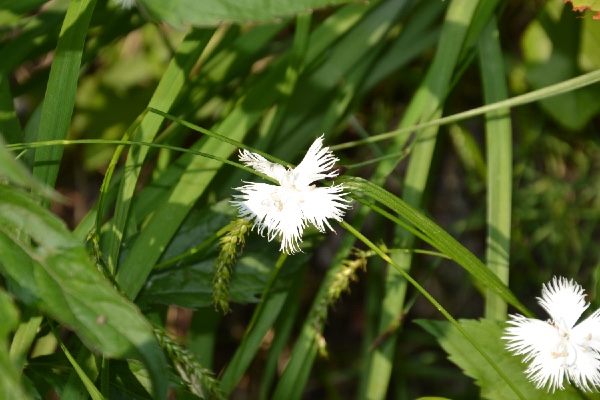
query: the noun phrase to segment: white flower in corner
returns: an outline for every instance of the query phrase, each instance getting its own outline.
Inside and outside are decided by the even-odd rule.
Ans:
[[[279,182],[279,186],[265,183],[251,183],[235,189],[243,193],[242,195],[235,195],[232,204],[238,207],[240,217],[249,219],[262,236],[266,228],[269,241],[277,236],[281,236],[281,251],[292,254],[300,250],[299,245],[303,231],[309,223],[315,226],[320,232],[325,232],[325,226],[333,230],[327,219],[341,221],[350,200],[345,199],[342,185],[318,187],[313,182],[326,178],[332,178],[338,175],[337,171],[329,171],[338,160],[327,147],[323,148],[323,135],[314,141],[301,163],[295,169],[287,168],[277,163],[270,162],[260,155],[244,150],[240,150],[240,161]]]
[[[600,310],[596,311],[580,323],[576,324],[581,315],[589,306],[584,299],[585,295],[583,288],[572,280],[554,277],[552,281],[543,286],[541,298],[537,300],[551,317],[548,321],[528,318],[521,315],[511,315],[510,327],[506,328],[503,338],[508,341],[506,348],[517,355],[525,354],[524,362],[530,362],[526,372],[528,377],[538,389],[547,386],[549,390],[564,389],[563,382],[565,378],[584,391],[598,390],[600,383]]]

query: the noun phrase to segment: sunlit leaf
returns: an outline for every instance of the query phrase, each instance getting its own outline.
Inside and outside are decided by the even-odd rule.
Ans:
[[[184,0],[137,0],[138,5],[153,17],[166,22],[174,26],[179,27],[186,25],[203,26],[215,26],[223,23],[264,22],[270,21],[319,8],[348,2],[348,0],[303,0],[295,1],[291,0],[277,1],[261,0],[233,1],[224,1],[214,0],[210,1]]]

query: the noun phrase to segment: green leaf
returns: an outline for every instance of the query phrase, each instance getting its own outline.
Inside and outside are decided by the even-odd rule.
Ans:
[[[74,106],[82,54],[86,35],[95,4],[95,0],[71,0],[64,20],[53,60],[45,96],[38,137],[38,141],[58,139],[65,139],[68,131]],[[62,146],[50,146],[36,150],[34,171],[34,175],[49,186],[53,187],[56,179],[63,150]]]
[[[187,82],[187,77],[203,51],[213,32],[199,29],[190,31],[183,40],[160,81],[149,103],[149,107],[165,111],[169,110],[177,98],[180,91]],[[113,274],[116,270],[116,261],[119,257],[119,253],[128,219],[131,205],[138,182],[140,171],[149,149],[144,146],[138,148],[132,147],[129,152],[126,161],[125,168],[128,172],[121,181],[113,219],[111,223],[111,235],[108,240],[104,251],[106,255],[109,268]],[[163,117],[152,113],[144,114],[143,119],[133,135],[136,141],[147,142],[152,142],[164,121]],[[129,276],[140,288],[149,272],[140,263],[142,279],[138,280]],[[124,291],[128,294],[127,284],[123,285],[117,278]],[[147,251],[151,248],[147,247],[143,249]],[[130,270],[125,273],[132,273]]]
[[[154,394],[156,398],[166,398],[166,384],[164,376],[164,358],[153,334],[153,329],[140,313],[136,306],[118,293],[97,270],[88,258],[86,250],[72,235],[56,217],[22,192],[6,186],[0,186],[0,253],[4,254],[0,272],[21,288],[16,295],[27,293],[21,300],[29,302],[33,301],[49,314],[75,331],[88,347],[110,357],[137,357],[144,361],[152,376],[154,384]],[[29,257],[33,262],[26,263],[20,262]]]
[[[212,283],[214,275],[213,267],[216,257],[189,265],[154,273],[150,277],[138,300],[140,305],[153,304],[176,305],[187,308],[198,308],[212,305]],[[267,283],[273,267],[279,257],[279,243],[269,242],[265,238],[252,233],[246,242],[243,252],[237,260],[230,284],[230,291],[231,301],[237,303],[254,303],[260,300],[258,296],[263,290]],[[278,290],[289,285],[289,279],[306,259],[301,255],[290,258],[281,272],[273,289]]]
[[[45,393],[51,389],[55,391],[61,399],[62,397],[63,389],[66,384],[70,369],[70,364],[63,352],[57,352],[52,354],[37,357],[29,359],[24,376],[28,378],[40,392]]]
[[[110,399],[153,399],[150,393],[151,385],[151,380],[146,371],[139,363],[135,362],[119,360],[110,361],[111,384],[110,391]],[[167,373],[170,381],[173,381],[176,377],[171,369],[168,369]]]
[[[55,336],[59,341],[60,347],[72,366],[83,385],[92,399],[93,400],[103,400],[103,396],[93,383],[92,378],[89,377],[84,370],[77,360],[73,357],[67,348],[61,340],[58,332],[51,322],[49,321],[52,330]],[[80,353],[81,357],[78,357],[83,361],[85,361],[86,355],[90,354],[86,349],[84,353]],[[69,398],[70,397],[63,394],[63,397]]]
[[[2,317],[2,322],[0,325],[0,377],[0,397],[6,399],[14,398],[25,399],[30,398],[23,391],[19,377],[21,372],[10,360],[8,354],[8,336],[16,327],[19,321],[18,309],[14,306],[11,298],[4,290],[0,290],[0,314]]]
[[[138,5],[156,19],[167,22],[176,27],[182,27],[188,24],[196,26],[217,26],[225,23],[264,22],[273,21],[280,18],[315,9],[350,2],[346,0],[287,0],[281,1],[259,0],[234,1],[206,0],[201,1],[193,0],[138,0]]]
[[[450,360],[461,368],[465,374],[473,378],[478,386],[484,388],[483,397],[492,400],[509,400],[518,398],[504,380],[499,377],[497,372],[485,361],[479,352],[473,351],[473,347],[449,322],[421,320],[415,322],[434,336],[449,356]],[[505,342],[501,339],[503,327],[501,323],[489,320],[483,319],[478,321],[472,320],[459,320],[460,324],[480,346],[486,349],[488,354],[492,359],[502,370],[527,400],[541,400],[549,398],[549,393],[544,389],[538,389],[526,378],[525,371],[526,365],[521,362],[521,356],[514,356],[507,351],[504,346]],[[553,393],[551,398],[558,400],[580,398],[572,387],[567,385],[566,390]]]
[[[49,187],[38,182],[23,165],[13,158],[13,156],[5,147],[4,137],[0,136],[0,180],[4,179],[10,182],[23,187],[31,189],[36,193],[41,195],[47,199],[58,201],[64,201],[63,197]]]
[[[486,263],[488,268],[496,274],[504,284],[508,284],[509,269],[511,218],[512,182],[513,177],[512,168],[512,135],[510,114],[507,109],[486,114],[486,152],[488,161],[487,172],[487,218]],[[493,17],[481,34],[478,45],[480,65],[483,84],[485,103],[505,100],[508,96],[508,92],[496,18]],[[505,321],[507,313],[507,304],[498,296],[489,290],[486,294],[485,317]]]

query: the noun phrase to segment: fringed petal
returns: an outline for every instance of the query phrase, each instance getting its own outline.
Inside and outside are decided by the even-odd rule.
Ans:
[[[239,160],[248,166],[276,180],[281,184],[283,178],[288,171],[285,167],[277,163],[273,163],[269,161],[260,155],[249,151],[242,148],[239,153]]]
[[[540,305],[545,309],[555,322],[564,320],[566,326],[570,329],[575,325],[577,321],[588,306],[585,302],[585,297],[583,288],[572,280],[570,281],[561,277],[554,277],[552,281],[547,284],[543,285],[541,298],[538,298]]]
[[[326,178],[333,178],[338,175],[337,171],[330,171],[338,160],[329,149],[328,147],[322,148],[323,142],[323,135],[322,135],[314,141],[301,163],[293,170],[294,180],[295,186],[299,189],[309,186],[313,182]]]

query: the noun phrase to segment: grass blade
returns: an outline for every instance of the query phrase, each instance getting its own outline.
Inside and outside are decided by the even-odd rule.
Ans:
[[[65,139],[67,135],[75,102],[75,98],[85,38],[96,0],[72,0],[69,5],[63,24],[56,49],[45,96],[38,136],[39,141],[58,139]],[[36,177],[49,186],[54,187],[63,151],[63,147],[53,146],[36,150],[34,167],[33,172]]]
[[[423,82],[412,100],[400,126],[411,125],[421,120],[428,120],[440,116],[444,101],[450,88],[452,74],[455,70],[470,26],[479,3],[475,1],[454,0],[449,5],[437,50],[436,56]],[[417,208],[420,204],[428,179],[438,128],[434,127],[419,131],[413,145],[412,152],[404,183],[403,197],[407,204]],[[383,399],[386,394],[391,374],[396,341],[392,338],[376,348],[371,355],[366,373],[365,392],[362,396],[371,399]],[[406,290],[406,282],[398,271],[390,269],[386,277],[385,296],[383,300],[378,335],[382,335],[396,324],[398,312],[403,307]],[[392,173],[400,159],[385,159],[379,164],[372,181],[383,183],[385,178]],[[393,247],[411,248],[415,238],[404,230],[397,228]],[[409,271],[412,258],[410,253],[392,255],[392,259],[404,270]],[[389,153],[400,152],[405,145],[405,140],[397,140],[388,149]]]
[[[486,114],[487,178],[487,224],[486,263],[489,269],[497,275],[504,284],[508,286],[511,218],[512,184],[512,135],[510,115],[507,108]],[[490,21],[481,35],[478,46],[485,102],[490,103],[505,100],[508,96],[502,53],[499,42],[496,18],[494,16]],[[507,315],[507,307],[506,302],[492,291],[488,289],[485,296],[485,317],[501,321],[505,320]]]
[[[185,38],[170,63],[150,101],[148,106],[164,111],[168,111],[175,101],[186,80],[188,75],[202,53],[213,31],[196,29],[190,32]],[[116,272],[117,262],[133,196],[138,180],[141,168],[148,152],[148,147],[131,148],[126,161],[125,168],[127,172],[122,179],[114,217],[111,224],[111,233],[104,251],[106,255],[109,269],[114,273]],[[157,114],[147,113],[133,135],[135,140],[143,142],[152,142],[159,130],[164,119]]]

